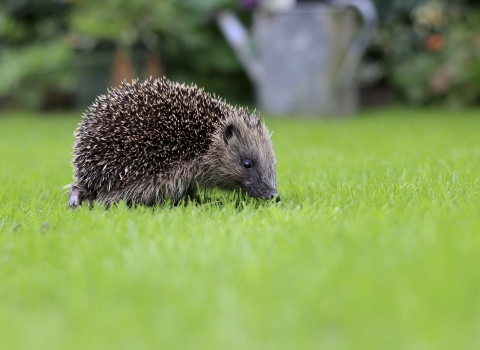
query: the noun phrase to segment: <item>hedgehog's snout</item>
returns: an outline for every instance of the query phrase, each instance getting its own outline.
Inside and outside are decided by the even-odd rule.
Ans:
[[[264,184],[260,182],[256,182],[247,186],[243,187],[246,193],[251,197],[256,199],[270,201],[275,200],[275,202],[280,202],[280,197],[276,189]]]
[[[263,195],[257,196],[249,194],[252,197],[258,200],[273,201],[275,201],[277,204],[281,200],[279,195],[277,192],[273,192],[266,195]]]
[[[269,201],[275,201],[276,203],[280,202],[280,197],[276,190],[270,192],[265,196],[262,197],[262,199]]]
[[[249,196],[258,199],[269,201],[275,200],[275,202],[280,202],[280,197],[276,188],[275,181],[270,179],[263,171],[258,171],[253,174],[251,178],[244,182],[244,188]]]
[[[268,198],[268,200],[275,200],[276,203],[280,202],[280,200],[281,200],[279,195],[277,195],[279,194],[275,192],[275,193],[270,194]]]

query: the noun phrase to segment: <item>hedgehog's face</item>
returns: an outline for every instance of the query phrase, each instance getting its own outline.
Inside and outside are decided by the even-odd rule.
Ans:
[[[224,125],[216,136],[212,150],[215,158],[211,167],[211,175],[210,179],[214,178],[215,186],[225,190],[240,190],[253,198],[260,199],[273,199],[280,200],[276,188],[276,159],[268,131],[256,116],[233,118]]]

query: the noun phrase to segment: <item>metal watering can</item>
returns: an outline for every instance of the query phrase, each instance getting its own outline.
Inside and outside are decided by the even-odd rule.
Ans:
[[[358,65],[375,29],[377,18],[375,7],[370,0],[337,0],[327,4],[319,2],[298,3],[287,9],[275,9],[261,8],[254,13],[252,33],[251,37],[238,19],[232,12],[226,11],[219,12],[216,17],[218,25],[244,68],[256,87],[257,101],[262,111],[278,115],[287,114],[326,115],[335,116],[350,115],[356,112],[358,107],[357,88],[354,77]],[[360,26],[355,13],[359,13],[362,20]]]

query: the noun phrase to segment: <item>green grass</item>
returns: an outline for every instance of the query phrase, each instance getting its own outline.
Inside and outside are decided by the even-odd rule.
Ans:
[[[66,195],[61,187],[71,181],[70,157],[73,131],[79,119],[79,115],[31,115],[12,113],[0,115],[0,349],[241,349],[477,349],[480,342],[480,110],[457,111],[390,109],[365,112],[355,119],[339,122],[267,118],[278,158],[278,180],[282,203],[269,205],[210,203],[199,206],[128,210],[123,204],[107,211],[99,207],[68,212]]]

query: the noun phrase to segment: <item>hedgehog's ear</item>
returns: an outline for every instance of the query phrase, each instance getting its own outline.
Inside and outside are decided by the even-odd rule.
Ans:
[[[224,141],[227,145],[231,137],[233,137],[238,132],[236,127],[232,124],[228,124],[230,125],[227,125],[224,131]]]

